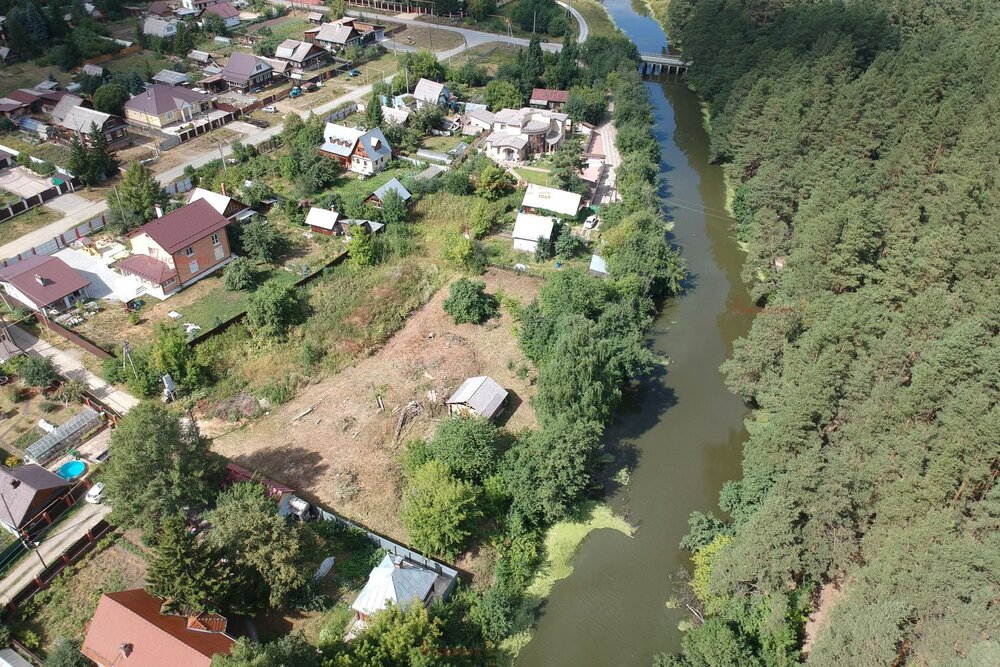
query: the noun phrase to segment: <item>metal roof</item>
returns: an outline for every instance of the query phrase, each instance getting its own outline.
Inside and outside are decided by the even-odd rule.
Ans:
[[[156,83],[160,83],[173,86],[180,85],[191,81],[190,77],[187,74],[167,69],[162,69],[157,74],[152,77],[152,81]]]
[[[365,615],[371,615],[385,608],[388,601],[404,609],[423,602],[432,589],[438,574],[402,557],[386,554],[378,566],[371,571],[368,581],[352,605],[353,609]]]
[[[523,207],[548,210],[567,217],[572,217],[576,216],[580,208],[582,197],[578,194],[538,185],[533,183],[528,185],[522,203]]]
[[[309,211],[305,221],[306,226],[315,227],[332,231],[336,225],[339,218],[339,213],[335,211],[321,208],[313,207]]]
[[[465,405],[484,417],[490,419],[496,416],[509,393],[488,376],[478,376],[467,379],[445,403],[450,404]]]
[[[393,178],[382,186],[376,189],[373,193],[381,202],[390,190],[397,192],[404,202],[409,200],[412,195],[402,184],[397,178]]]

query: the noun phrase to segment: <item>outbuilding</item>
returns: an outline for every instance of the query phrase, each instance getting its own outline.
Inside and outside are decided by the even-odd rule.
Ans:
[[[493,419],[501,412],[508,398],[508,392],[490,377],[486,376],[478,376],[467,379],[446,402],[450,415],[474,415],[483,417],[487,419]]]
[[[531,253],[536,252],[539,237],[547,241],[551,239],[554,228],[554,222],[552,218],[529,213],[517,213],[513,235],[513,249]]]
[[[366,198],[365,202],[373,205],[377,208],[381,209],[385,198],[390,192],[396,192],[405,204],[409,204],[412,197],[411,193],[407,190],[397,178],[394,178],[389,181],[377,189],[370,195]]]
[[[310,229],[314,233],[330,236],[337,234],[341,231],[338,223],[340,215],[337,211],[315,207],[311,207],[306,218],[305,223]]]

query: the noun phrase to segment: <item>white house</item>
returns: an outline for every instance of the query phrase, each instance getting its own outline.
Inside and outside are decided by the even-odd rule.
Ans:
[[[436,82],[423,78],[421,78],[414,89],[413,94],[418,109],[428,105],[447,106],[451,98],[451,93],[445,84]]]
[[[20,303],[37,311],[49,308],[61,311],[72,307],[76,300],[87,296],[87,288],[91,285],[91,281],[71,267],[60,258],[42,255],[35,255],[0,269],[0,286],[5,294],[4,301],[9,307],[16,308]],[[7,297],[16,301],[12,304]]]
[[[571,127],[571,122],[567,114],[543,109],[532,109],[526,107],[518,110],[503,109],[493,114],[487,111],[475,109],[466,113],[466,128],[473,131],[491,130],[484,142],[483,151],[487,156],[499,162],[521,162],[533,155],[554,152],[561,147]]]
[[[392,156],[392,149],[381,129],[377,128],[365,131],[332,123],[327,123],[324,130],[324,143],[319,150],[322,156],[338,160],[345,169],[365,175],[371,175],[381,172],[388,164]]]
[[[551,239],[554,227],[554,222],[552,218],[528,213],[518,213],[513,232],[513,249],[531,253],[536,251],[539,237],[547,240]]]
[[[377,612],[383,610],[390,603],[405,610],[417,604],[428,605],[435,594],[435,584],[439,577],[437,573],[400,556],[386,554],[380,563],[371,571],[368,581],[352,605],[359,621],[366,621]]]
[[[177,32],[177,22],[173,20],[165,20],[155,16],[150,16],[145,19],[143,30],[144,34],[165,39],[174,37]]]

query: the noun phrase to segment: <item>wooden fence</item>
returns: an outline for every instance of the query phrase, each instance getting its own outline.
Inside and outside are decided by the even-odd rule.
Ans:
[[[85,555],[91,551],[99,540],[114,530],[112,526],[102,519],[82,537],[71,545],[50,565],[44,569],[20,591],[13,596],[6,606],[6,610],[9,614],[29,600],[40,591],[45,589],[65,568],[77,562]]]

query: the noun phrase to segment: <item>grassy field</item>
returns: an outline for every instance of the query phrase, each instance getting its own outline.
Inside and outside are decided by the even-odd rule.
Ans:
[[[541,171],[520,167],[516,167],[514,170],[522,180],[539,185],[546,186],[555,187],[551,174],[547,171]]]
[[[17,133],[13,133],[0,136],[0,144],[17,150],[59,166],[66,167],[69,161],[71,150],[67,147],[50,141],[40,144],[31,143]]]
[[[398,167],[396,168],[388,169],[376,175],[361,180],[352,173],[346,171],[332,189],[343,197],[345,203],[365,198],[381,186],[393,178],[398,178],[402,180],[404,176],[416,174],[421,170],[412,167]]]
[[[51,75],[64,86],[72,80],[70,74],[61,71],[57,66],[44,64],[40,65],[33,62],[22,62],[13,64],[6,64],[0,67],[0,93],[5,94],[10,91],[19,88],[31,88]]]
[[[146,76],[151,76],[163,69],[178,69],[175,61],[167,57],[161,56],[155,52],[147,50],[142,50],[122,57],[106,61],[103,65],[106,69],[112,72],[128,72],[134,70]]]
[[[34,231],[63,218],[62,213],[41,205],[6,221],[0,223],[0,246],[16,240],[25,234]]]
[[[429,136],[424,138],[422,144],[425,149],[441,152],[446,152],[454,148],[466,138],[458,134],[451,136]]]
[[[584,18],[588,25],[591,36],[610,36],[617,32],[617,29],[603,5],[596,0],[573,0],[572,5]]]

